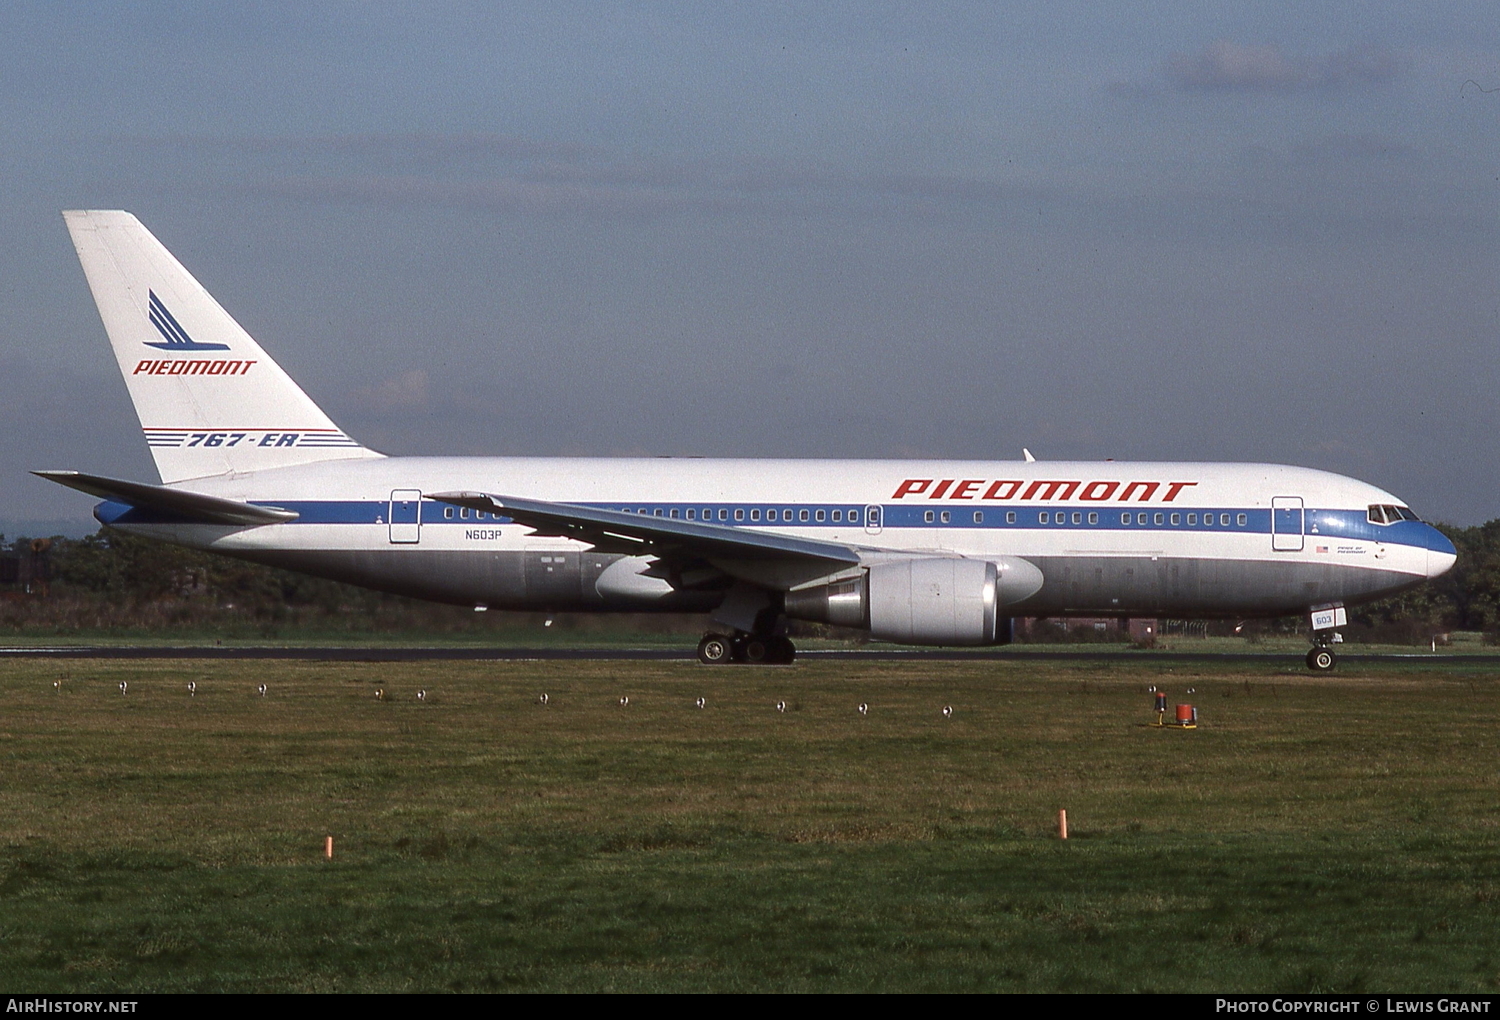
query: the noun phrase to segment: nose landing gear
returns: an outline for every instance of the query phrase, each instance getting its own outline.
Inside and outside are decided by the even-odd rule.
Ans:
[[[1335,628],[1347,625],[1347,614],[1343,605],[1325,605],[1310,609],[1309,617],[1313,633],[1314,646],[1307,655],[1306,663],[1309,670],[1320,673],[1331,672],[1337,666],[1337,656],[1332,646],[1342,640]]]
[[[1337,657],[1333,650],[1330,646],[1320,644],[1309,651],[1306,658],[1307,667],[1314,672],[1330,672],[1334,670],[1337,664]]]

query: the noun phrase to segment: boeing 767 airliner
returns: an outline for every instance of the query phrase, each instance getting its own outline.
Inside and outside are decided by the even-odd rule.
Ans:
[[[820,621],[863,630],[876,639],[906,644],[975,646],[1006,643],[1012,616],[1241,617],[1306,614],[1314,635],[1309,667],[1333,669],[1332,637],[1350,605],[1391,595],[1450,569],[1454,546],[1389,492],[1338,474],[1278,465],[1186,463],[389,457],[367,448],[338,428],[135,217],[123,211],[71,211],[66,221],[160,475],[160,485],[71,471],[38,471],[38,475],[104,499],[94,516],[110,528],[386,591],[477,608],[702,612],[715,623],[697,650],[704,663],[791,661],[785,620]]]

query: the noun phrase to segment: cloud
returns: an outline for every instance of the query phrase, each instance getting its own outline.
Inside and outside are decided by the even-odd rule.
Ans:
[[[886,173],[814,160],[732,156],[691,158],[541,142],[519,137],[404,134],[306,138],[247,137],[127,139],[147,152],[168,148],[223,162],[225,183],[250,194],[319,202],[345,200],[392,206],[431,204],[468,208],[524,210],[529,212],[641,215],[752,210],[759,214],[805,214],[853,205],[868,209],[928,204],[996,207],[1047,200],[1055,190],[1028,182],[963,175]]]
[[[1408,62],[1396,51],[1373,46],[1352,47],[1320,56],[1305,57],[1287,54],[1275,45],[1257,46],[1243,45],[1226,40],[1216,40],[1196,54],[1174,54],[1163,63],[1160,76],[1168,90],[1180,92],[1280,92],[1326,90],[1382,84],[1395,80],[1405,71]]]
[[[358,390],[355,395],[357,401],[367,408],[379,411],[400,411],[425,410],[429,400],[429,378],[426,369],[415,369],[385,380],[374,386]]]

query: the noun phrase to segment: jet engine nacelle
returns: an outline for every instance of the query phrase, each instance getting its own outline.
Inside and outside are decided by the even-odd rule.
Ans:
[[[1001,609],[1034,593],[1042,584],[1041,571],[1028,561],[1007,557],[998,562],[954,558],[916,557],[871,565],[863,575],[812,588],[788,592],[784,599],[787,617],[867,629],[874,638],[907,644],[940,645],[985,645],[1010,642],[1009,618]]]

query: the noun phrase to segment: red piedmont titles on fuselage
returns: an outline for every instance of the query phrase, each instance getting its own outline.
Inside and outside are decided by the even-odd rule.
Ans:
[[[1184,489],[1198,485],[1197,481],[1153,481],[1075,480],[953,479],[908,478],[899,483],[891,499],[900,500],[909,497],[924,497],[930,500],[966,500],[1067,501],[1076,498],[1083,501],[1149,502],[1155,500],[1165,503],[1174,502]]]

